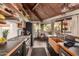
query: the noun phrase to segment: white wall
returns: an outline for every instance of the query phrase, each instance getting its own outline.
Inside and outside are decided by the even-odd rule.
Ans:
[[[79,37],[79,16],[78,14],[77,26],[77,34]]]
[[[2,37],[2,28],[0,26],[0,37]]]
[[[71,26],[71,33],[70,34],[75,36],[79,36],[79,15],[74,15],[73,17],[72,15]]]
[[[9,33],[7,37],[9,39],[17,36],[18,34],[17,33],[18,27],[17,29],[17,24],[13,22],[7,21],[6,20],[7,24],[11,25],[10,26],[9,31]]]
[[[8,26],[9,32],[7,37],[8,39],[18,36],[17,31],[18,30],[17,25],[15,22],[12,22],[8,20],[5,22],[11,26],[9,28]],[[0,37],[4,36],[3,35],[2,33],[3,31],[3,30],[0,26]],[[5,28],[5,27],[4,26],[4,28]]]

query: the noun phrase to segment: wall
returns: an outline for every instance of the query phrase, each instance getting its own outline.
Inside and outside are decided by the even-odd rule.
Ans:
[[[69,34],[77,36],[79,36],[79,14],[78,16],[79,12],[79,9],[75,10],[64,14],[62,15],[61,15],[50,18],[47,19],[42,22],[49,23],[56,21],[58,19],[62,18],[73,15],[72,18],[71,25],[72,23],[71,28],[71,33],[67,33]]]
[[[79,15],[74,15],[73,17],[72,15],[71,26],[71,33],[70,34],[75,36],[79,36]]]
[[[17,36],[18,36],[17,29],[18,31],[17,24],[16,23],[8,20],[5,22],[11,26],[8,27],[9,31],[7,38],[9,39]],[[0,37],[4,36],[2,34],[3,29],[1,27],[0,26]],[[2,27],[5,28],[7,27]]]
[[[0,26],[0,37],[2,37],[2,28]]]
[[[17,36],[18,34],[17,33],[18,27],[17,29],[17,24],[13,22],[9,21],[5,21],[8,23],[6,24],[10,24],[9,33],[7,38],[9,39]]]
[[[78,14],[77,26],[77,34],[79,37],[79,16]]]

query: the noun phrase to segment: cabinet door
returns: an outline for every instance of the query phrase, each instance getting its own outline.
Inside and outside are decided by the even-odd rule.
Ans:
[[[26,45],[25,41],[24,41],[21,46],[17,47],[19,48],[15,50],[17,51],[15,51],[10,55],[13,56],[26,56],[27,52],[26,51]]]
[[[22,56],[22,46],[23,45],[19,46],[19,48],[12,53],[11,56]]]
[[[47,47],[49,52],[51,56],[59,56],[59,54],[57,54],[49,43],[48,42],[48,47]]]
[[[27,52],[26,51],[26,44],[24,40],[22,47],[22,56],[26,56]]]
[[[59,55],[62,56],[72,56],[64,50],[65,49],[60,48],[60,50]]]

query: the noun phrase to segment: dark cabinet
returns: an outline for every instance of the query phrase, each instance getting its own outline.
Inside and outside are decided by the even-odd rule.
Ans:
[[[48,42],[47,48],[51,56],[59,56],[59,54],[57,54],[49,43]]]
[[[26,45],[24,41],[23,44],[18,47],[19,48],[15,50],[11,55],[12,56],[26,56]]]
[[[33,46],[33,37],[32,28],[32,24],[33,23],[29,22],[24,23],[27,24],[25,26],[27,27],[23,28],[23,34],[28,36],[29,35],[30,35],[30,39],[31,43],[30,41],[30,46]]]
[[[26,56],[27,52],[26,54],[26,42],[23,42],[22,47],[22,56]]]
[[[59,55],[62,56],[71,56],[71,54],[70,54],[66,51],[64,49],[60,48],[60,50]]]
[[[22,54],[22,44],[18,49],[11,54],[11,56],[21,56]]]

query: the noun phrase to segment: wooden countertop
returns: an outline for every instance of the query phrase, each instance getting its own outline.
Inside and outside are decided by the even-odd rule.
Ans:
[[[75,45],[78,45],[73,47],[68,48],[65,46],[64,45],[64,41],[60,42],[55,42],[57,41],[51,38],[49,38],[49,43],[55,51],[57,53],[59,53],[59,49],[62,48],[63,49],[72,56],[79,56],[79,43]],[[59,41],[59,40],[58,39],[58,41]]]
[[[18,37],[8,40],[5,46],[0,46],[0,55],[3,56],[8,56],[12,54],[24,41],[26,37],[27,36],[22,36]]]
[[[57,41],[55,41],[51,38],[49,38],[48,42],[49,40],[49,43],[56,53],[59,53],[59,45],[55,42]]]

